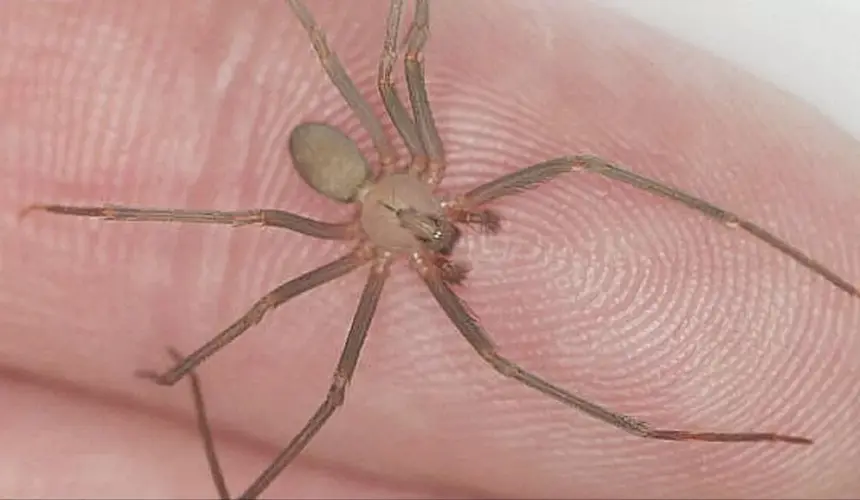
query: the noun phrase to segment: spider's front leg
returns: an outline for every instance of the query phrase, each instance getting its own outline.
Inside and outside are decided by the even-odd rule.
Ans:
[[[860,290],[842,277],[789,243],[751,221],[683,191],[651,178],[638,174],[598,157],[590,155],[578,155],[561,157],[542,162],[503,176],[481,185],[452,201],[449,209],[467,214],[480,212],[479,208],[498,199],[534,188],[565,173],[580,172],[590,172],[673,201],[696,211],[731,228],[740,229],[789,257],[850,295],[860,298]]]

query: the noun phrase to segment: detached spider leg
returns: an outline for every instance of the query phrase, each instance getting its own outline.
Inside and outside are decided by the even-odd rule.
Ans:
[[[420,257],[413,257],[412,262],[433,296],[448,317],[481,358],[500,374],[513,379],[548,396],[629,433],[642,437],[664,440],[693,440],[719,442],[738,442],[779,441],[797,444],[812,444],[811,440],[801,437],[772,433],[725,433],[654,429],[647,423],[610,410],[552,384],[526,370],[498,353],[495,346],[476,318],[442,278],[437,268]]]
[[[453,204],[453,209],[469,213],[476,208],[501,198],[533,188],[551,180],[562,174],[574,172],[591,172],[628,185],[680,203],[732,228],[739,228],[784,254],[852,296],[860,298],[860,290],[836,273],[780,238],[753,222],[714,205],[702,199],[653,179],[640,175],[592,155],[580,155],[551,159],[503,176],[475,188],[458,198]]]

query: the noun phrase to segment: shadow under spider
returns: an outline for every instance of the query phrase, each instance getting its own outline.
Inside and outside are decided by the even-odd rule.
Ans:
[[[443,311],[480,357],[497,372],[633,435],[659,440],[729,442],[778,441],[797,444],[812,444],[809,438],[768,432],[703,432],[655,428],[646,422],[610,410],[563,389],[527,371],[497,352],[495,345],[462,300],[450,288],[467,277],[468,267],[449,258],[461,234],[460,225],[471,226],[492,234],[500,230],[500,215],[485,206],[506,196],[517,194],[567,173],[590,172],[675,201],[728,226],[740,229],[773,247],[852,296],[860,296],[858,289],[817,261],[756,224],[694,196],[591,155],[566,156],[548,160],[514,172],[450,198],[442,198],[436,190],[445,173],[445,153],[433,119],[425,85],[422,51],[428,38],[429,12],[428,0],[418,0],[404,40],[404,65],[411,114],[397,93],[390,74],[398,56],[398,35],[404,0],[391,0],[386,24],[387,28],[378,68],[378,89],[388,116],[405,143],[411,158],[407,167],[398,168],[395,150],[369,104],[363,99],[309,11],[300,0],[286,0],[306,32],[327,75],[372,138],[380,166],[375,174],[352,140],[336,128],[320,123],[301,123],[290,133],[289,149],[295,168],[309,186],[335,202],[359,205],[356,215],[348,222],[322,222],[285,211],[269,209],[230,211],[35,204],[23,210],[22,215],[35,210],[121,221],[155,221],[238,225],[253,224],[283,228],[316,238],[354,242],[352,250],[336,260],[281,284],[256,302],[242,317],[185,358],[170,350],[176,364],[164,373],[141,369],[137,375],[170,387],[188,374],[191,378],[198,421],[215,485],[221,498],[229,497],[209,429],[195,368],[286,301],[368,264],[369,272],[326,398],[298,434],[240,496],[255,499],[305,447],[343,401],[393,261],[406,257]]]

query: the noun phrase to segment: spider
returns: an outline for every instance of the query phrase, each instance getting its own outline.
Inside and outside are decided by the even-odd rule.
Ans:
[[[427,95],[422,52],[429,36],[429,0],[416,0],[413,16],[400,46],[399,37],[404,0],[390,1],[378,71],[378,89],[388,116],[409,152],[408,162],[401,162],[390,139],[327,42],[325,35],[301,0],[286,0],[290,9],[306,31],[325,73],[371,137],[377,157],[376,170],[351,139],[338,129],[323,123],[304,122],[292,130],[287,143],[294,167],[308,186],[334,202],[355,205],[354,215],[345,222],[324,222],[274,208],[232,211],[34,204],[25,209],[119,221],[149,221],[239,225],[254,224],[282,228],[316,238],[343,241],[352,247],[342,257],[287,281],[260,298],[245,314],[187,357],[177,356],[173,367],[163,373],[140,369],[136,375],[170,387],[188,375],[196,382],[194,368],[262,320],[265,315],[291,299],[365,266],[370,268],[326,398],[298,433],[240,497],[256,499],[305,447],[343,403],[387,279],[394,263],[405,259],[449,319],[482,360],[500,374],[633,435],[643,438],[672,441],[813,443],[809,438],[770,432],[707,432],[656,428],[646,422],[616,412],[544,380],[499,353],[489,335],[453,288],[468,278],[469,266],[451,258],[465,228],[471,227],[492,235],[501,231],[501,216],[490,207],[493,203],[573,173],[598,175],[676,202],[768,244],[852,296],[860,297],[859,290],[828,268],[755,223],[680,190],[595,156],[582,154],[549,159],[454,195],[439,192],[439,185],[445,174],[446,158]],[[214,456],[199,390],[195,383],[195,405],[219,492],[227,497]],[[391,75],[401,49],[409,101],[401,100]]]

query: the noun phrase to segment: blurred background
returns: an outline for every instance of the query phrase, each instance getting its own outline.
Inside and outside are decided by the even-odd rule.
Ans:
[[[812,103],[855,137],[860,139],[860,2],[851,0],[596,0],[601,4],[606,5],[725,58],[762,78],[766,79]]]

